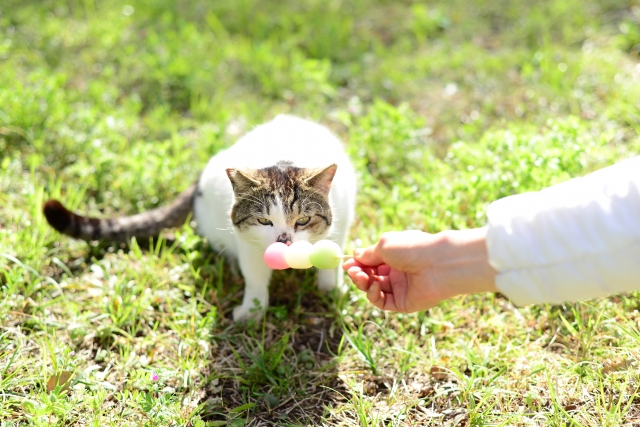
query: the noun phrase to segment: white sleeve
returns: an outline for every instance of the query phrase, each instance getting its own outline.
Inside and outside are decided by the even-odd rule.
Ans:
[[[527,193],[504,198],[492,203],[487,210],[488,222],[487,244],[490,264],[497,270],[496,287],[518,305],[541,303],[555,304],[598,297],[633,290],[640,290],[640,155],[580,178],[576,178],[534,193]]]

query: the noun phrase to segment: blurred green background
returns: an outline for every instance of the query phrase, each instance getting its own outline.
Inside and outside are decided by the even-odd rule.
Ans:
[[[110,418],[94,409],[105,392],[118,408],[131,399],[147,416],[149,425],[162,425],[167,419],[187,421],[199,411],[182,412],[178,396],[163,401],[168,413],[152,413],[144,395],[129,396],[98,387],[90,373],[83,400],[77,393],[53,404],[37,385],[58,369],[71,350],[79,352],[74,366],[85,370],[104,349],[110,356],[117,390],[138,377],[128,373],[128,351],[143,340],[137,333],[183,334],[185,346],[226,336],[240,363],[222,368],[205,368],[222,357],[203,349],[153,367],[165,369],[164,381],[176,385],[179,397],[221,378],[235,394],[219,394],[219,410],[267,421],[274,415],[260,397],[268,391],[284,401],[316,381],[321,359],[299,362],[288,341],[310,308],[294,301],[275,301],[267,318],[282,333],[268,342],[284,343],[272,369],[286,363],[300,383],[274,385],[258,369],[244,335],[260,340],[245,329],[233,329],[228,318],[242,288],[189,229],[177,233],[182,252],[105,252],[59,236],[47,226],[39,210],[44,199],[55,196],[83,212],[102,216],[137,212],[163,204],[193,181],[210,156],[234,142],[244,131],[283,112],[309,117],[327,125],[343,139],[357,169],[360,191],[351,247],[372,243],[383,231],[408,228],[435,231],[484,225],[486,204],[506,195],[539,189],[640,153],[640,5],[635,0],[498,0],[494,1],[288,0],[29,1],[3,0],[0,6],[0,255],[0,388],[4,394],[0,417],[38,424],[52,415],[61,426],[73,419],[103,423]],[[362,396],[362,377],[349,371],[342,383],[347,400],[318,400],[328,408],[320,420],[333,425],[363,424],[382,399],[400,406],[416,424],[415,404],[485,414],[469,424],[512,419],[489,414],[498,406],[505,413],[517,413],[522,404],[544,418],[546,425],[574,421],[547,383],[537,378],[551,405],[537,407],[518,383],[527,377],[501,369],[518,357],[545,354],[550,335],[565,337],[567,359],[534,372],[571,381],[579,377],[594,399],[633,398],[618,381],[608,385],[581,364],[585,359],[594,366],[638,350],[637,341],[598,322],[603,319],[634,323],[634,296],[563,308],[533,307],[514,314],[504,303],[487,296],[448,302],[427,313],[411,316],[382,316],[355,293],[346,306],[323,301],[325,314],[348,333],[366,322],[384,327],[384,333],[371,328],[371,350],[382,362],[371,372],[407,380],[439,363],[459,368],[453,382],[467,391],[446,401],[406,395]],[[582,403],[585,425],[619,425],[632,418],[624,404],[607,412],[593,402]],[[487,384],[474,382],[480,345],[490,345],[492,357],[483,361],[484,375],[497,375]],[[362,351],[344,345],[333,367],[356,366]],[[103,332],[92,352],[80,353],[85,339],[96,327]],[[196,318],[201,328],[188,331],[177,319]],[[427,336],[435,337],[447,360],[436,357]],[[462,346],[458,340],[483,334],[485,342]],[[104,283],[106,299],[91,290],[96,279]],[[56,337],[57,351],[49,351],[43,336]],[[513,399],[494,392],[494,386],[515,393]],[[121,415],[113,425],[139,420]],[[82,325],[81,332],[67,333],[69,324]],[[137,273],[141,261],[156,268]],[[12,357],[15,348],[24,350],[24,359]],[[214,283],[217,291],[209,295],[203,290]],[[102,278],[93,277],[97,267],[107,274]],[[167,340],[167,354],[179,345]]]
[[[540,129],[560,126],[574,139],[583,134],[589,141],[576,147],[551,141],[549,149],[570,150],[572,158],[596,140],[605,139],[604,144],[633,140],[638,131],[638,9],[629,1],[460,2],[336,1],[250,1],[220,2],[196,1],[109,2],[88,1],[5,2],[1,9],[0,80],[0,149],[24,169],[37,168],[41,184],[60,178],[67,184],[84,183],[97,207],[128,211],[156,206],[189,182],[212,154],[235,140],[245,130],[284,111],[324,121],[345,139],[362,173],[363,205],[375,204],[390,193],[397,197],[428,197],[419,203],[437,216],[453,216],[443,222],[401,212],[388,219],[392,226],[455,227],[471,225],[481,214],[483,203],[521,188],[530,190],[579,172],[590,159],[583,159],[578,168],[558,162],[559,173],[545,179],[525,165],[514,170],[510,161],[530,163],[539,168],[558,156],[545,150],[507,160],[505,175],[497,172],[505,158],[515,156],[501,132],[508,131],[525,152],[536,145]],[[447,159],[451,145],[458,142],[474,145],[483,140],[501,159],[497,161],[482,148],[466,159]],[[458,183],[447,173],[460,170],[459,161],[481,167]],[[468,178],[492,186],[487,191],[469,184]],[[444,209],[434,205],[450,202],[452,195],[458,202]],[[477,191],[479,196],[458,195],[457,191]],[[438,192],[432,199],[422,193]]]

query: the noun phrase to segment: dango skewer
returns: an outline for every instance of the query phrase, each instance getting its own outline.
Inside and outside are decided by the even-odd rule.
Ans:
[[[320,269],[329,269],[337,267],[342,259],[348,259],[353,257],[348,255],[343,255],[341,250],[338,244],[330,240],[321,240],[313,244],[306,241],[297,241],[288,246],[280,242],[276,242],[272,244],[265,250],[264,257],[264,261],[269,268],[276,270],[280,270],[289,268],[300,269],[306,269],[314,266]]]

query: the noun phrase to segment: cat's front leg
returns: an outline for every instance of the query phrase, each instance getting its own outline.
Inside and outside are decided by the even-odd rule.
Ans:
[[[263,262],[263,251],[252,245],[247,244],[243,242],[239,242],[238,247],[238,259],[241,272],[245,281],[244,295],[242,304],[234,308],[233,313],[233,319],[237,322],[244,321],[250,319],[260,320],[268,305],[269,296],[268,291],[268,287],[272,274],[272,270]]]
[[[344,283],[344,278],[342,268],[342,261],[336,269],[318,269],[318,289],[324,292],[328,292],[337,287],[340,294],[345,294],[347,289]],[[348,223],[345,222],[338,227],[338,234],[335,238],[343,253],[346,245],[346,238],[348,230]]]
[[[334,269],[318,269],[318,289],[324,292],[328,292],[336,288],[337,288],[340,293],[344,294],[346,290],[341,266]]]

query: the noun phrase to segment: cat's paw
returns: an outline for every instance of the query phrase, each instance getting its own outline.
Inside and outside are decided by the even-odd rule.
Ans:
[[[233,310],[233,318],[234,322],[245,322],[249,320],[261,321],[264,313],[264,308],[258,307],[254,304],[249,306],[243,305],[236,306]]]

